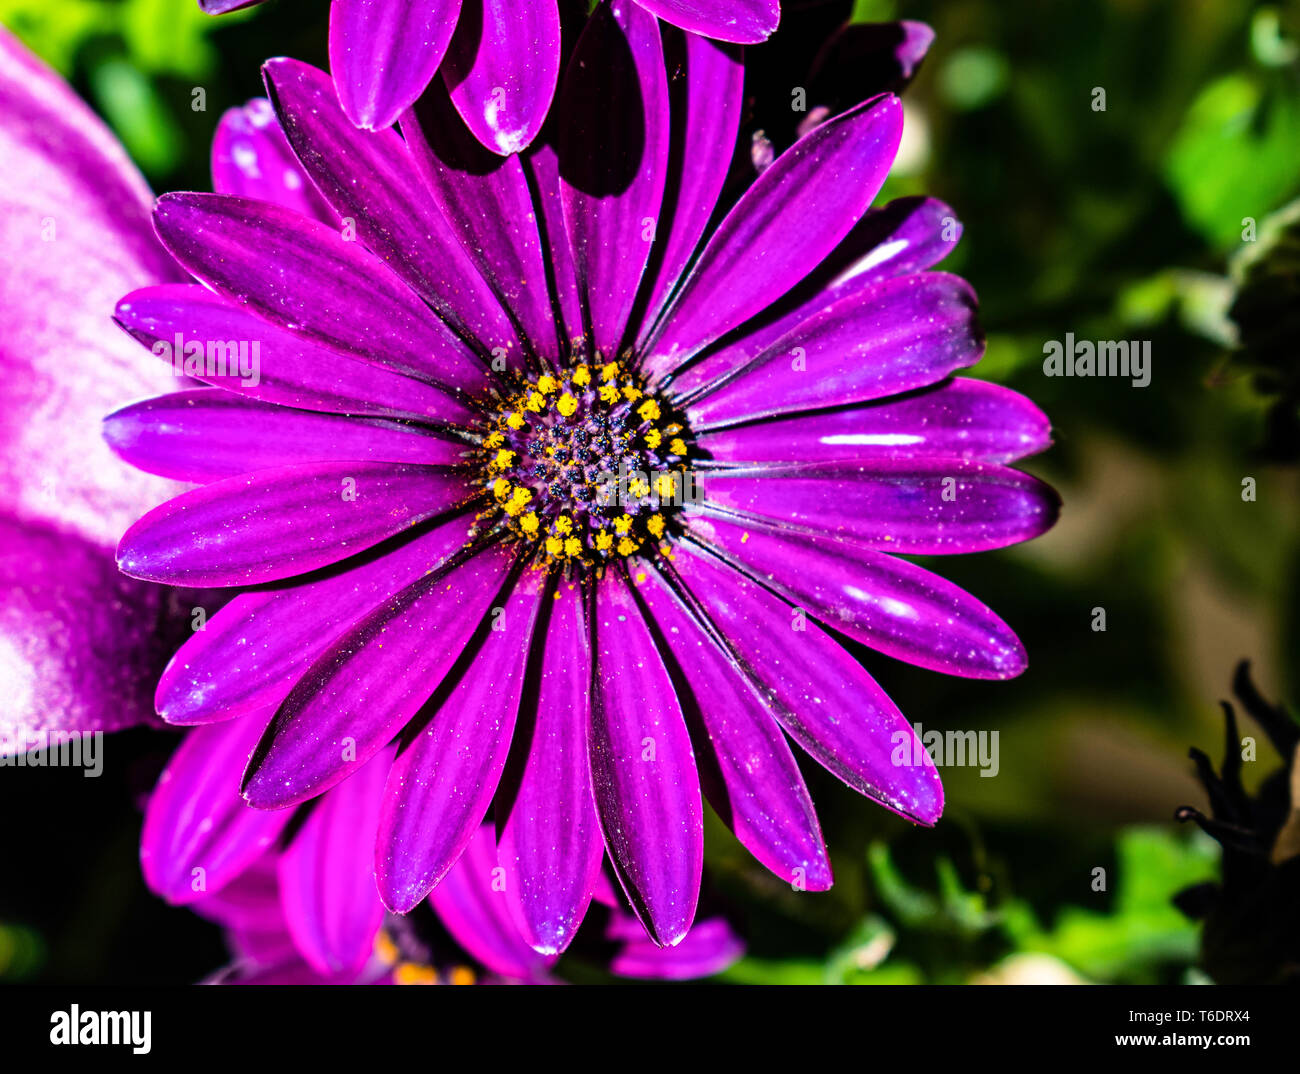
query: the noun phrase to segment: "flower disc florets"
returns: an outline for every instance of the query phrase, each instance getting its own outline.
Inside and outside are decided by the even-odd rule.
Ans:
[[[564,371],[518,380],[486,423],[478,458],[482,482],[493,501],[479,521],[504,527],[520,541],[534,544],[536,564],[563,563],[596,568],[608,561],[664,549],[678,526],[675,517],[694,495],[693,475],[689,467],[692,443],[684,422],[647,388],[641,378],[616,361],[576,365]]]

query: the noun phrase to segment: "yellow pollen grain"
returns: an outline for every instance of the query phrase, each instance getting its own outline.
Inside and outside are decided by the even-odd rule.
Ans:
[[[662,536],[665,526],[665,519],[660,515],[656,514],[647,520],[646,527],[653,537],[658,538]]]
[[[650,485],[638,478],[631,481],[628,487],[631,494],[635,497],[640,498],[646,496],[650,490]]]
[[[633,402],[644,394],[638,389],[631,384],[627,384],[622,389],[624,397],[630,402]]]
[[[630,530],[634,520],[626,514],[614,520],[614,526],[617,533],[621,535],[627,534]]]
[[[669,450],[672,455],[683,456],[687,454],[687,448],[684,441],[679,437],[671,440],[669,446]]]
[[[602,379],[606,381],[611,381],[617,378],[619,371],[619,367],[617,362],[612,362],[607,364],[602,368],[601,373]]]
[[[533,391],[528,397],[524,407],[535,412],[540,412],[545,406],[545,400],[541,392]]]
[[[622,537],[619,542],[617,550],[619,554],[626,557],[631,555],[638,549],[639,544],[630,537]]]
[[[590,383],[591,377],[589,369],[587,365],[583,364],[576,367],[572,376],[572,380],[575,385],[584,386]]]
[[[605,402],[611,404],[616,402],[619,397],[619,392],[616,386],[607,384],[602,386],[599,390],[600,397]]]
[[[457,985],[462,986],[474,984],[476,979],[474,972],[468,967],[464,966],[457,966],[450,971],[449,980],[452,985]]]
[[[557,556],[563,553],[563,542],[559,537],[551,536],[546,539],[545,546],[548,553],[553,556]]]
[[[509,449],[502,448],[497,453],[494,461],[494,465],[501,469],[509,468],[513,462],[515,452]]]
[[[399,950],[387,933],[380,931],[376,936],[374,946],[374,953],[380,960],[388,964],[396,963],[399,958]]]
[[[564,417],[569,417],[575,412],[578,406],[577,400],[570,394],[566,392],[560,398],[557,403],[557,408]]]
[[[653,421],[658,419],[661,415],[660,409],[656,401],[652,399],[648,399],[638,408],[637,413],[646,421]]]
[[[564,543],[564,550],[567,555],[572,556],[576,556],[581,552],[582,546],[581,541],[575,537],[568,537]]]
[[[494,431],[486,437],[484,443],[487,448],[498,448],[504,441],[504,436],[498,431]]]
[[[511,517],[519,515],[522,510],[524,505],[515,499],[512,499],[505,503],[503,508],[506,514]]]
[[[601,530],[595,536],[595,546],[598,551],[607,551],[613,546],[613,538],[608,532]]]
[[[662,435],[658,429],[650,428],[644,435],[645,441],[649,448],[653,449],[657,449],[660,445],[662,441]]]
[[[656,490],[661,498],[668,498],[674,495],[676,491],[676,476],[672,474],[663,474],[656,479]]]
[[[534,511],[529,513],[520,519],[520,527],[528,536],[536,536],[539,526],[539,521]]]
[[[638,585],[642,584],[646,581],[647,577],[646,573],[642,572],[638,572],[635,578],[636,582]]]
[[[503,477],[498,477],[493,483],[492,488],[495,498],[503,500],[510,494],[511,487],[508,480]]]
[[[558,384],[555,378],[549,375],[543,375],[536,381],[536,386],[539,391],[544,394],[550,394],[557,390]]]
[[[512,495],[512,500],[516,503],[522,506],[530,502],[533,497],[533,491],[523,486],[519,486],[514,488]]]
[[[517,430],[523,427],[525,420],[523,416],[517,411],[510,413],[506,420],[506,424],[513,430]]]
[[[562,534],[568,534],[572,532],[572,522],[566,515],[560,515],[555,522],[555,528],[557,533]]]
[[[411,962],[403,962],[394,969],[394,979],[398,985],[420,985],[435,984],[437,980],[436,971],[431,967]]]

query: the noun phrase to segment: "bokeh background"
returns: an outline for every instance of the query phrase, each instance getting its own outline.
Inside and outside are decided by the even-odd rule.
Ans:
[[[1269,258],[1300,185],[1300,20],[1296,8],[1231,0],[849,0],[784,4],[783,30],[750,54],[748,131],[761,130],[781,149],[805,116],[790,110],[796,87],[809,89],[809,105],[847,103],[860,69],[850,58],[817,54],[845,21],[925,20],[938,38],[906,96],[907,138],[883,196],[930,192],[955,207],[966,233],[944,268],[967,276],[980,295],[989,353],[974,373],[1031,395],[1054,419],[1056,446],[1027,465],[1061,490],[1065,506],[1058,528],[1029,546],[934,564],[1000,612],[1028,645],[1030,670],[1011,684],[950,679],[857,651],[906,714],[925,728],[997,731],[1001,766],[993,779],[973,767],[945,769],[948,809],[937,830],[916,829],[859,798],[814,765],[805,766],[838,877],[828,894],[797,894],[762,870],[712,817],[705,850],[716,897],[730,905],[749,938],[749,955],[723,977],[736,982],[1208,981],[1198,962],[1199,928],[1170,902],[1175,892],[1220,874],[1219,844],[1172,817],[1179,804],[1205,805],[1187,753],[1194,744],[1221,759],[1222,713],[1237,661],[1249,658],[1258,688],[1271,699],[1300,698],[1296,661],[1300,595],[1296,413],[1300,356],[1266,305],[1262,328],[1229,317],[1240,283]],[[185,982],[201,979],[226,959],[218,929],[147,894],[136,861],[140,803],[177,738],[143,729],[109,739],[106,776],[87,780],[76,769],[3,770],[0,804],[10,847],[0,868],[0,982]],[[0,0],[0,20],[67,78],[116,131],[156,190],[210,188],[207,149],[221,111],[260,93],[259,63],[286,53],[325,67],[326,0],[279,0],[217,20],[188,0]],[[1043,376],[1043,344],[1071,332],[1087,340],[1151,340],[1152,383]],[[1253,789],[1282,762],[1248,722],[1261,744],[1243,779]],[[567,959],[560,972],[574,980],[603,980],[596,966]],[[192,110],[195,87],[206,91],[206,110]],[[1243,479],[1254,478],[1255,499],[1243,499]]]

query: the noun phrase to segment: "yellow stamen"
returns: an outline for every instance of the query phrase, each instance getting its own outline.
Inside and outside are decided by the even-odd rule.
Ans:
[[[675,495],[677,487],[676,475],[672,474],[662,474],[656,480],[656,490],[661,498],[669,498]]]
[[[553,556],[557,556],[561,554],[563,550],[563,541],[558,537],[552,536],[547,538],[545,544],[547,552]]]
[[[672,455],[683,456],[687,454],[687,448],[684,441],[679,437],[671,439],[669,446],[669,450]]]
[[[568,417],[572,415],[576,410],[578,406],[577,400],[570,394],[566,392],[560,398],[557,403],[557,408],[563,416]]]
[[[644,433],[644,438],[649,448],[656,449],[660,446],[662,439],[662,435],[658,429],[652,427]]]
[[[582,546],[581,541],[575,537],[568,537],[564,543],[564,550],[567,555],[572,556],[576,556],[581,552]]]
[[[607,381],[611,381],[617,378],[619,371],[619,367],[617,362],[612,362],[607,364],[602,368],[601,375],[603,380]]]
[[[510,414],[506,419],[506,424],[513,430],[517,430],[523,427],[525,420],[523,416],[517,411]]]
[[[652,399],[648,399],[638,408],[637,413],[646,421],[656,421],[661,415],[660,409],[656,401]]]
[[[665,519],[660,515],[656,514],[647,520],[646,527],[653,537],[658,538],[662,536],[665,528]]]
[[[530,536],[536,535],[539,527],[539,521],[534,511],[529,513],[520,519],[520,525],[522,530]]]
[[[607,551],[613,546],[613,537],[607,532],[602,530],[597,533],[595,537],[595,545],[597,550],[602,551]]]
[[[509,468],[513,462],[515,452],[509,449],[502,448],[497,453],[493,464],[498,468],[503,469]]]
[[[602,386],[599,390],[600,397],[605,402],[611,404],[616,403],[619,397],[619,392],[616,386],[607,384]]]
[[[630,530],[634,520],[626,514],[614,520],[614,526],[617,533],[621,535],[627,534]]]
[[[590,383],[591,378],[589,369],[587,365],[583,364],[576,367],[572,376],[572,380],[575,385],[584,386]]]
[[[572,532],[572,522],[566,515],[560,515],[555,522],[555,528],[557,533],[562,534],[568,534]]]
[[[617,550],[621,556],[631,556],[639,547],[639,543],[628,537],[624,537],[620,539]]]
[[[552,394],[558,387],[558,383],[555,378],[549,375],[544,375],[539,377],[536,383],[537,389],[544,394]]]

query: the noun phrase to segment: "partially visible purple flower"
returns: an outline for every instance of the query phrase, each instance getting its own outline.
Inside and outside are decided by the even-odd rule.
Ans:
[[[5,252],[0,262],[0,357],[5,369],[5,403],[0,416],[0,464],[7,485],[0,519],[0,750],[24,750],[29,737],[45,732],[89,732],[130,726],[152,718],[151,685],[174,639],[164,636],[165,593],[120,575],[111,557],[122,524],[180,489],[121,463],[98,436],[102,413],[123,398],[167,389],[170,379],[163,369],[139,364],[137,349],[113,329],[108,315],[121,290],[184,277],[154,237],[150,216],[151,192],[114,137],[60,78],[0,27],[0,244]]]
[[[460,116],[483,146],[503,156],[526,148],[538,134],[550,108],[561,64],[561,20],[558,0],[333,0],[330,12],[329,61],[344,111],[356,126],[376,131],[390,127],[417,101],[436,74],[441,73]],[[674,26],[727,43],[763,42],[776,28],[780,17],[779,0],[611,0],[616,9],[635,3]],[[260,0],[198,0],[202,9],[216,15],[252,5]]]
[[[453,983],[477,976],[421,942],[409,922],[387,915],[375,884],[372,855],[392,751],[383,752],[308,808],[271,812],[252,809],[236,793],[240,776],[264,723],[251,717],[192,730],[167,765],[149,802],[141,842],[141,863],[149,888],[175,905],[185,905],[225,926],[236,961],[219,978],[238,983]],[[507,872],[499,866],[494,829],[484,824],[429,899],[433,911],[458,944],[496,980],[546,981],[556,957],[538,954],[524,939],[506,896]],[[602,882],[596,896],[611,907],[606,936],[613,946],[608,967],[620,976],[682,979],[715,974],[739,958],[744,946],[721,915],[700,920],[679,946],[661,949],[649,941],[637,920],[618,905],[611,885]]]
[[[785,735],[850,786],[914,821],[933,824],[943,807],[939,780],[914,733],[890,699],[822,624],[889,655],[945,673],[992,679],[1020,674],[1026,654],[1011,629],[974,597],[900,556],[984,551],[1036,537],[1055,521],[1058,499],[1043,483],[1006,465],[1049,444],[1047,418],[1019,394],[951,375],[982,357],[973,292],[962,279],[927,269],[947,255],[960,230],[946,205],[913,197],[868,212],[899,145],[902,110],[892,96],[873,98],[827,121],[782,153],[705,238],[733,153],[742,113],[742,72],[733,50],[671,31],[677,77],[670,87],[658,21],[634,6],[596,10],[564,80],[557,148],[488,162],[431,93],[432,123],[403,118],[402,132],[358,132],[342,113],[327,75],[288,59],[267,64],[267,89],[293,152],[343,229],[267,203],[226,195],[167,195],[155,213],[161,239],[203,285],[145,288],[119,303],[120,323],[156,353],[211,340],[260,343],[260,380],[194,369],[216,386],[133,404],[106,426],[116,448],[143,468],[205,484],[148,514],[124,535],[118,559],[128,573],[169,583],[247,587],[179,651],[158,686],[158,709],[171,723],[204,724],[240,716],[267,724],[243,779],[246,800],[265,810],[301,804],[338,785],[397,741],[379,824],[375,869],[385,904],[404,913],[441,886],[493,807],[512,911],[533,948],[551,954],[566,947],[592,899],[603,853],[655,943],[680,943],[694,919],[702,869],[703,791],[739,838],[775,874],[810,891],[830,887],[831,869],[811,800]],[[608,501],[605,475],[627,464],[643,475]],[[677,494],[697,474],[705,500],[688,511]]]

